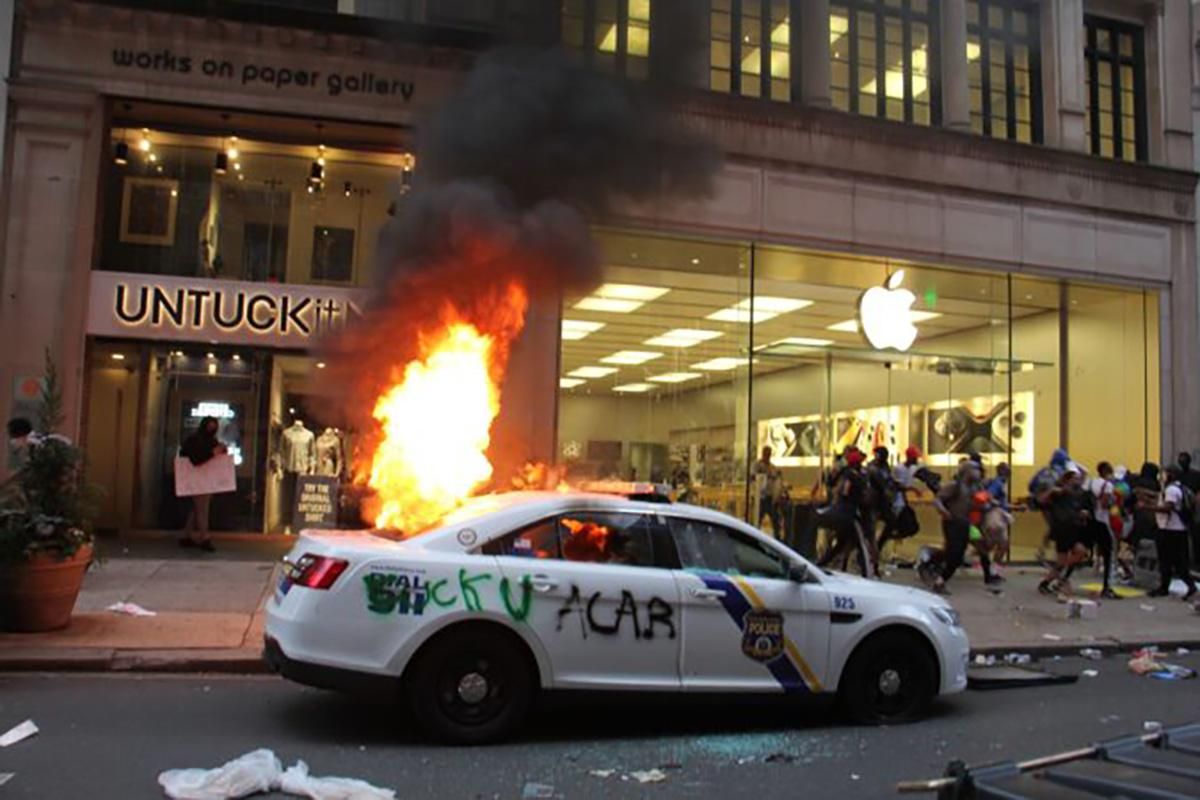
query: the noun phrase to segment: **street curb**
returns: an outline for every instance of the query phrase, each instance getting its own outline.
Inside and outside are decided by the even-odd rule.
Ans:
[[[1122,653],[1130,653],[1145,647],[1155,647],[1165,652],[1174,650],[1180,647],[1200,651],[1200,639],[1190,638],[1188,639],[1167,639],[1154,641],[1142,640],[1134,642],[1117,642],[1110,640],[1089,642],[1085,641],[1067,642],[1040,643],[1033,645],[1000,645],[971,648],[970,653],[972,658],[978,655],[1002,656],[1009,653],[1025,653],[1034,658],[1061,656],[1078,656],[1082,649],[1094,649],[1106,656]]]

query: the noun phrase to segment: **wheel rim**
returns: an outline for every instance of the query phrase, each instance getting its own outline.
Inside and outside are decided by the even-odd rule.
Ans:
[[[451,658],[445,663],[437,684],[437,702],[440,711],[456,723],[464,725],[482,725],[492,721],[502,714],[509,704],[509,680],[500,664],[486,654],[472,653]]]
[[[902,717],[912,712],[921,701],[923,685],[927,679],[919,659],[912,654],[896,648],[883,652],[870,673],[872,678],[867,688],[872,706],[880,718]]]

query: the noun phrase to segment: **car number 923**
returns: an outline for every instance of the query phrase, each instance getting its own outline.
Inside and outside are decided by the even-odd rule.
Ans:
[[[833,598],[833,602],[834,610],[855,610],[856,608],[854,598],[845,596],[835,596]]]

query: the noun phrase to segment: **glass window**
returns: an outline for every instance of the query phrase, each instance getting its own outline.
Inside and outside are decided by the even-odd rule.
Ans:
[[[568,561],[636,566],[655,566],[654,550],[651,539],[651,528],[648,521],[642,514],[604,513],[581,511],[562,515],[559,519],[559,530],[562,558]]]
[[[715,91],[729,92],[756,97],[766,97],[779,101],[789,101],[791,95],[790,72],[790,18],[788,0],[709,0],[710,53],[710,88]]]
[[[926,125],[936,123],[939,115],[937,87],[937,6],[934,0],[837,0],[830,5],[831,70],[831,90],[834,107],[867,115]]]
[[[548,520],[544,520],[485,544],[480,550],[486,555],[521,557],[543,559],[557,559],[562,557],[559,547],[558,524],[556,517]]]
[[[1131,161],[1147,159],[1143,31],[1141,27],[1088,15],[1085,19],[1085,69],[1087,105],[1086,130],[1090,150],[1093,154]]]
[[[700,570],[752,577],[786,579],[788,570],[783,556],[749,536],[725,527],[699,520],[680,517],[668,517],[668,523],[676,543],[682,568],[688,570]]]
[[[104,174],[105,210],[98,268],[112,271],[279,283],[319,283],[366,286],[380,231],[402,192],[415,161],[410,154],[343,149],[314,140],[311,145],[291,145],[224,133],[201,135],[130,126],[112,129],[110,145],[113,162]]]
[[[967,53],[972,131],[997,138],[1028,142],[1041,142],[1040,73],[1037,36],[1037,8],[1025,0],[968,0],[968,30]]]
[[[601,70],[635,78],[645,78],[648,74],[651,42],[652,0],[563,0],[560,16],[560,33],[562,44],[580,53],[587,63]]]

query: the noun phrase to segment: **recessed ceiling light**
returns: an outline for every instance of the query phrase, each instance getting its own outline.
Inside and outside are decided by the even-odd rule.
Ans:
[[[743,300],[731,306],[708,315],[707,319],[726,322],[745,323],[753,322],[757,323],[764,322],[782,314],[801,309],[813,304],[813,301],[795,298],[785,298],[766,296]],[[753,319],[751,319],[751,307],[753,303]]]
[[[672,372],[649,377],[648,380],[653,382],[670,383],[679,383],[703,377],[700,373],[682,372]]]
[[[708,371],[728,371],[748,364],[749,360],[745,358],[733,357],[718,357],[702,362],[697,363],[690,365],[691,369],[696,369]]]
[[[699,265],[701,260],[697,257],[693,257],[692,259],[691,257],[691,264],[695,265]]]
[[[317,369],[322,369],[326,368],[326,363],[324,362],[317,362],[315,365]]]
[[[232,359],[234,361],[240,361],[242,357],[238,354],[233,354]]]
[[[636,300],[646,302],[659,298],[669,292],[668,288],[616,283],[605,283],[593,292],[593,296],[614,299]]]
[[[211,360],[216,358],[215,354],[213,352],[209,352],[206,354],[206,358]]]
[[[559,387],[565,389],[570,389],[586,383],[586,380],[578,378],[561,377],[559,380]]]
[[[629,313],[641,307],[644,303],[638,301],[593,297],[586,297],[576,303],[573,308],[587,311],[611,313]]]
[[[637,365],[662,357],[663,353],[644,351],[622,350],[600,359],[601,363],[628,365]]]
[[[111,353],[111,359],[117,361],[121,361],[125,360],[125,355],[121,353]]]
[[[833,344],[833,340],[820,338],[800,337],[788,337],[772,342],[771,346],[785,345],[786,346],[811,347],[824,347]]]
[[[605,327],[605,323],[580,320],[564,319],[562,322],[562,340],[581,340],[585,338],[589,335]]]
[[[646,383],[632,383],[612,387],[614,392],[629,393],[643,393],[651,390],[655,388],[652,384]]]
[[[618,369],[610,367],[584,366],[571,371],[567,373],[570,377],[584,378],[589,379],[602,378],[612,374],[618,372]]]
[[[655,346],[684,348],[693,346],[702,342],[717,338],[723,335],[721,332],[698,329],[681,328],[670,330],[663,334],[647,340],[643,343]]]

